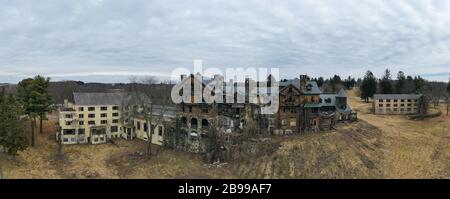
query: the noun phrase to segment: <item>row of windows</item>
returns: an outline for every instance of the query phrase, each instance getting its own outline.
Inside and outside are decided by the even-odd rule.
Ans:
[[[94,118],[97,116],[94,114],[88,114],[88,118]],[[112,117],[118,117],[119,115],[119,113],[112,113]],[[101,116],[99,117],[107,117],[107,113],[103,113],[99,115]],[[80,118],[84,118],[84,114],[79,114],[78,117]]]
[[[100,109],[102,111],[107,111],[108,109],[108,107],[106,106],[101,106]],[[87,107],[88,111],[95,111],[96,107]],[[119,110],[119,106],[112,106],[112,110]],[[86,107],[78,107],[78,111],[84,111],[84,108]]]
[[[94,142],[98,142],[101,141],[101,142],[105,141],[105,138],[103,137],[97,138],[99,137],[95,137],[94,140]]]
[[[408,112],[410,112],[414,110],[415,111],[417,111],[417,108],[403,108],[397,109],[399,108],[395,108],[391,109],[380,109],[377,111],[381,112],[385,112],[383,111],[388,112],[399,112],[397,111],[404,112],[406,110]]]
[[[406,104],[407,107],[417,106],[414,104],[415,105],[412,104]],[[391,107],[391,104],[386,104],[386,107]],[[398,104],[393,104],[393,107],[398,107]],[[383,107],[384,105],[383,104],[379,104],[379,107]],[[400,104],[401,107],[405,107],[405,104]]]
[[[118,131],[118,126],[111,126],[110,128],[110,132],[113,133],[119,132]],[[75,131],[73,130],[65,130],[64,133],[66,135],[75,135]],[[79,129],[78,130],[78,134],[80,135],[84,135],[85,133],[85,129],[81,128]]]
[[[296,113],[297,112],[295,108],[283,108],[283,111],[284,113],[288,111],[291,113]]]
[[[96,125],[96,122],[91,120],[92,121],[88,121],[88,125]],[[100,124],[108,124],[108,121],[106,120],[102,120],[101,119]],[[111,123],[115,124],[119,123],[119,120],[117,119],[115,119],[111,121],[113,122]],[[72,121],[66,121],[66,125],[71,125],[73,124]],[[79,121],[78,123],[79,125],[83,125],[86,123],[83,121]]]
[[[158,126],[158,135],[161,136],[162,136],[163,129],[162,126]],[[136,124],[136,126],[137,130],[141,130],[141,126],[141,122],[137,121]],[[142,130],[143,130],[147,132],[148,132],[147,128],[148,129],[147,123],[143,123],[143,127]]]
[[[385,100],[387,103],[388,103],[392,101],[394,102],[398,102],[398,99],[392,99],[394,100],[388,99]],[[407,99],[407,102],[412,102],[413,100],[411,99]],[[379,99],[379,102],[384,102],[384,100],[384,99]],[[405,102],[405,99],[400,99],[400,102]],[[419,100],[415,99],[414,99],[414,102],[416,102]]]
[[[296,118],[291,118],[290,120],[286,120],[286,119],[281,120],[281,124],[284,126],[290,125],[288,126],[293,127],[297,126],[296,125]],[[289,121],[289,125],[288,123]]]

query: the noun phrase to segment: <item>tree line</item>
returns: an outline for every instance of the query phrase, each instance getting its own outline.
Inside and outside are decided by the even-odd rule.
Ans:
[[[353,77],[349,76],[343,80],[339,75],[335,74],[334,76],[327,79],[323,78],[324,77],[313,78],[310,80],[315,81],[316,81],[317,84],[321,89],[324,93],[334,93],[338,92],[341,88],[349,89],[355,87],[357,84],[357,80]]]
[[[0,94],[0,144],[1,148],[10,155],[15,156],[17,152],[25,149],[30,145],[35,147],[35,133],[36,123],[39,118],[40,125],[40,133],[43,133],[43,120],[46,120],[47,113],[51,112],[53,108],[53,99],[51,94],[48,89],[50,84],[50,79],[39,76],[35,76],[37,77],[24,79],[17,86],[17,92],[6,94],[3,89]],[[25,126],[25,122],[29,122],[31,129],[31,136],[26,135],[28,129]]]
[[[378,79],[374,75],[370,70],[366,72],[362,81],[359,87],[360,89],[360,97],[367,102],[372,98],[374,94],[423,94],[430,98],[434,96],[439,96],[438,99],[448,94],[442,89],[439,89],[441,82],[429,82],[424,79],[420,76],[414,76],[405,75],[404,71],[399,71],[396,76],[394,80],[389,69],[386,69],[384,72],[382,77]]]

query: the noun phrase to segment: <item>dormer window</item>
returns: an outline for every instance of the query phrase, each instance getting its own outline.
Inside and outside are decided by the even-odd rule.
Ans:
[[[309,84],[306,86],[307,91],[311,91],[312,90],[312,86],[313,85]]]

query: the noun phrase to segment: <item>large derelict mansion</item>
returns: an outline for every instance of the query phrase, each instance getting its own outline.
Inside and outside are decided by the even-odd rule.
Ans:
[[[235,99],[239,89],[221,92],[226,103],[213,104],[202,102],[196,102],[194,92],[184,101],[173,107],[166,108],[168,111],[159,115],[165,122],[153,122],[150,129],[144,117],[127,117],[128,105],[124,105],[126,98],[126,92],[96,93],[73,93],[73,102],[66,101],[60,109],[59,120],[62,143],[67,144],[89,143],[94,144],[104,143],[111,139],[132,139],[137,138],[149,141],[148,134],[152,137],[152,143],[190,152],[205,152],[208,139],[217,135],[209,136],[213,129],[220,136],[230,137],[242,135],[247,127],[253,126],[255,133],[265,133],[273,135],[279,135],[309,132],[316,132],[328,129],[333,129],[337,123],[356,120],[357,116],[348,105],[346,92],[341,89],[338,93],[324,94],[315,82],[305,75],[300,75],[299,78],[279,82],[279,94],[278,112],[271,114],[261,114],[261,104],[255,103],[250,103],[248,95],[244,95],[246,99],[241,102],[226,99]],[[207,84],[215,79],[223,81],[223,77],[215,76],[211,78],[191,74],[181,76],[180,82],[189,84],[200,83],[202,90],[209,89]],[[249,90],[250,83],[261,84],[246,77],[245,82],[223,82],[236,87],[245,87],[245,91]],[[269,75],[265,83],[272,84],[272,80]],[[147,133],[149,128],[153,134]],[[158,110],[154,113],[158,115]]]

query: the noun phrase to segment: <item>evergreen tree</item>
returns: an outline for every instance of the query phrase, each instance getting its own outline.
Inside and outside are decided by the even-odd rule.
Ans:
[[[421,95],[421,96],[418,100],[418,104],[419,114],[424,115],[427,113],[428,109],[428,100],[426,96],[425,95]]]
[[[393,92],[392,84],[391,83],[392,81],[390,71],[389,69],[386,69],[382,78],[380,81],[380,93],[385,94],[392,94]]]
[[[416,77],[414,77],[414,83],[415,89],[415,93],[421,93],[421,94],[425,93],[426,83],[424,79],[422,77],[418,76]]]
[[[53,99],[48,89],[50,85],[50,80],[49,78],[45,78],[41,76],[36,76],[33,81],[34,81],[35,88],[37,93],[38,93],[37,99],[38,107],[38,113],[40,124],[40,132],[42,135],[43,131],[43,120],[46,119],[46,114],[52,110]]]
[[[324,78],[323,77],[319,77],[317,80],[317,84],[319,87],[323,87],[322,86],[324,83]]]
[[[399,94],[403,94],[405,90],[404,91],[405,82],[406,84],[406,79],[405,75],[403,71],[399,71],[397,74],[397,82],[395,88],[396,86],[395,92]]]
[[[340,77],[341,76],[339,76],[335,74],[332,78],[330,78],[328,82],[330,87],[331,87],[331,92],[333,92],[333,93],[337,91],[339,87],[342,83],[342,81]]]
[[[30,120],[31,132],[31,146],[35,146],[35,134],[36,118],[39,114],[40,107],[39,103],[40,99],[39,98],[40,94],[36,91],[36,87],[33,79],[32,78],[28,78],[23,80],[18,84],[17,88],[17,92],[18,98],[24,110],[24,113],[28,116]]]
[[[376,79],[372,72],[370,70],[368,71],[367,71],[361,84],[360,91],[361,92],[360,95],[361,99],[364,99],[366,103],[367,102],[369,101],[369,98],[373,97],[373,96],[376,92],[377,88],[377,84]]]
[[[13,156],[17,155],[17,152],[23,150],[28,146],[28,142],[21,117],[23,113],[21,106],[15,98],[11,94],[7,97],[4,96],[4,92],[2,92],[0,98],[0,122],[0,140],[0,145],[6,150],[8,154]]]
[[[349,89],[355,86],[356,84],[356,80],[350,76],[349,75],[347,79],[345,79],[343,83],[346,88]]]
[[[447,91],[450,95],[450,78],[449,81],[447,85]]]
[[[404,87],[403,88],[403,93],[406,94],[410,94],[415,93],[415,86],[413,78],[411,76],[407,76]]]

